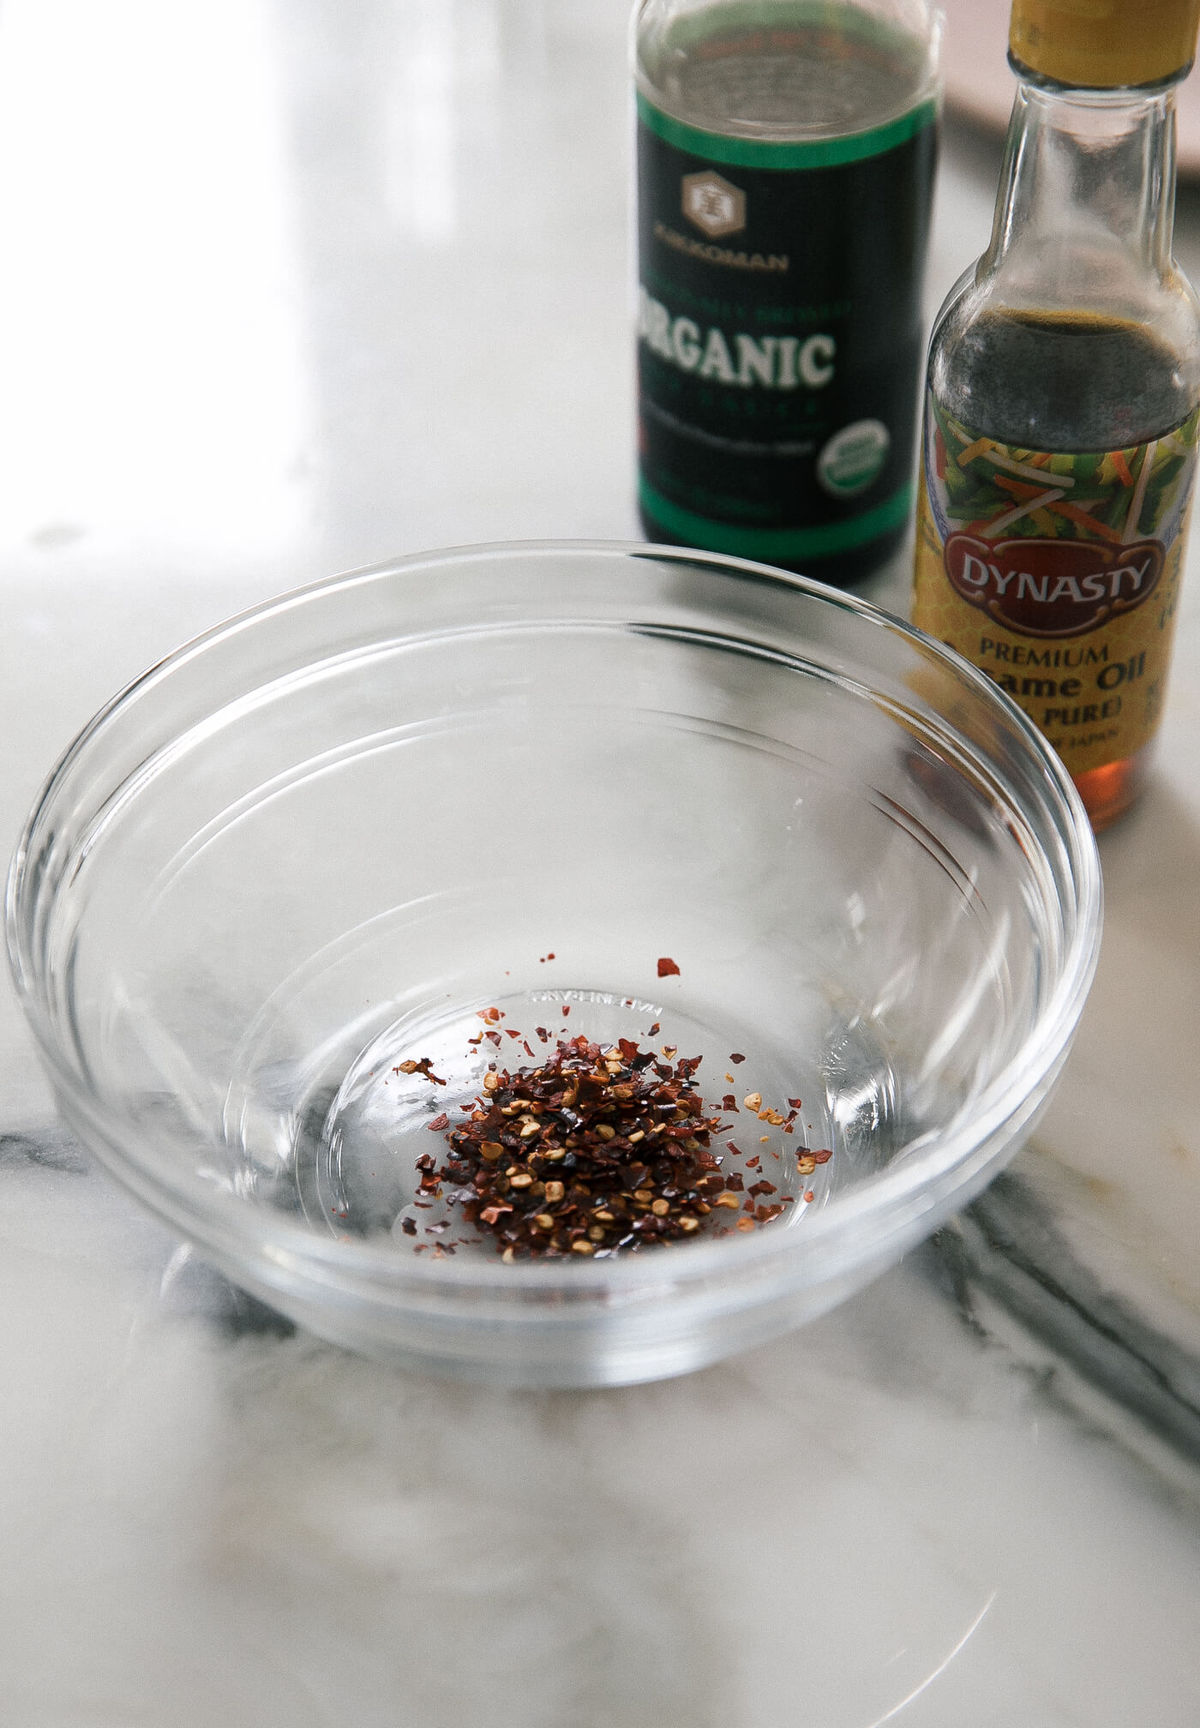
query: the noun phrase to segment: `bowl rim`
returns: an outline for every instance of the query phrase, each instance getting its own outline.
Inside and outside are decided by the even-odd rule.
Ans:
[[[899,616],[851,592],[758,562],[690,548],[646,542],[557,537],[467,544],[410,553],[301,584],[231,615],[181,643],[119,689],[77,733],[48,772],[22,827],[5,881],[5,932],[10,971],[59,1106],[111,1173],[185,1237],[229,1258],[231,1238],[248,1263],[261,1264],[267,1237],[280,1253],[334,1283],[402,1295],[420,1292],[516,1295],[548,1292],[587,1295],[709,1283],[714,1274],[763,1273],[795,1257],[812,1258],[851,1228],[880,1220],[849,1265],[883,1243],[920,1236],[922,1218],[941,1211],[947,1190],[965,1202],[984,1183],[1011,1123],[1021,1131],[1068,1052],[1098,964],[1103,919],[1103,887],[1098,848],[1081,799],[1056,753],[1014,700],[954,650]],[[22,917],[37,833],[69,774],[116,715],[207,650],[324,596],[444,566],[497,560],[563,557],[569,555],[697,566],[781,593],[802,594],[916,644],[1005,715],[1038,765],[1043,801],[1058,821],[1067,877],[1075,884],[1073,935],[1042,1011],[1016,1051],[965,1110],[930,1142],[803,1219],[802,1224],[677,1245],[672,1253],[617,1255],[602,1260],[500,1261],[402,1255],[385,1242],[320,1234],[286,1214],[265,1211],[151,1165],[128,1151],[129,1134],[95,1104],[83,1076],[68,1064],[42,1001]]]

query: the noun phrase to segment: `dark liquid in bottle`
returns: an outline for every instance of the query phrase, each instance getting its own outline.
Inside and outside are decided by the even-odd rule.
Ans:
[[[1186,420],[1194,405],[1191,383],[1181,376],[1175,356],[1140,324],[1079,313],[986,313],[954,342],[946,357],[954,366],[950,389],[935,376],[933,383],[939,401],[973,430],[1008,444],[1049,452],[1093,452],[1124,448],[1165,435]]]
[[[838,140],[880,127],[917,106],[929,92],[928,48],[922,37],[875,19],[847,0],[716,1],[639,45],[643,92],[661,110],[703,131],[776,143]],[[801,288],[782,278],[780,302],[860,300],[854,346],[839,337],[839,368],[894,382],[873,385],[869,405],[832,414],[825,436],[842,422],[871,415],[889,423],[895,452],[886,483],[896,489],[912,479],[916,400],[924,348],[919,301],[933,173],[933,151],[911,148],[883,155],[873,170],[882,183],[895,177],[882,201],[889,212],[914,210],[909,227],[898,234],[875,216],[832,238],[814,212],[775,235],[783,249],[807,247]],[[777,527],[773,512],[781,494],[796,511],[788,526],[824,526],[828,501],[819,493],[806,509],[795,501],[814,491],[814,457],[734,454],[718,461],[701,442],[689,451],[685,434],[664,454],[647,458],[651,474],[659,462],[689,480],[699,494],[691,503],[717,536],[700,542],[716,550],[758,556],[742,544],[739,527]],[[839,585],[858,583],[900,552],[910,528],[905,519],[835,553],[770,556],[769,562]],[[760,279],[711,268],[706,279],[688,285],[700,293],[736,301],[771,298]],[[813,430],[788,421],[780,431],[747,429],[742,436],[747,450],[766,441],[803,442]],[[643,501],[640,516],[649,539],[671,544],[687,543]],[[789,323],[757,323],[740,310],[733,328],[788,331]],[[868,297],[863,282],[888,285],[878,308]],[[727,449],[739,440],[732,426],[702,427],[722,434]],[[747,509],[742,515],[719,500],[726,492]],[[687,425],[695,423],[691,408],[671,405]],[[678,209],[677,172],[668,207]],[[729,244],[755,250],[744,234]],[[837,401],[840,382],[825,394]]]

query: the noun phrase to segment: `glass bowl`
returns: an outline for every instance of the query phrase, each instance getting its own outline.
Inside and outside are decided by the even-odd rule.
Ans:
[[[8,877],[7,932],[16,983],[66,1123],[134,1194],[236,1282],[327,1340],[424,1368],[513,1384],[580,1385],[627,1382],[685,1371],[805,1321],[855,1290],[975,1194],[1026,1135],[1061,1070],[1095,967],[1102,915],[1099,862],[1083,809],[1057,760],[1014,706],[961,659],[858,599],[751,564],[663,548],[547,543],[458,549],[344,576],[288,595],[203,636],[141,677],[89,724],[46,783]],[[496,1215],[485,1221],[446,1137],[492,1103],[488,1068],[509,1073],[509,1101],[573,1039],[657,1077],[684,1061],[712,1131],[696,1138],[709,1172],[685,1198],[621,1141],[635,1174],[612,1175],[619,1226],[595,1225],[608,1200],[571,1160],[600,1119],[534,1123],[534,1145],[566,1162],[497,1202],[496,1174],[529,1172],[509,1149],[488,1169]],[[557,1235],[543,1241],[530,1217],[551,1209]]]

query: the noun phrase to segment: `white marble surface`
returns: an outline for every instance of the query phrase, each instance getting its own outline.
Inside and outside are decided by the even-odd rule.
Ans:
[[[1156,783],[1138,813],[1102,842],[1109,914],[1100,974],[1062,1090],[1037,1140],[975,1215],[819,1325],[737,1361],[678,1382],[599,1394],[498,1394],[381,1370],[278,1327],[145,1219],[59,1130],[8,985],[0,1000],[0,1716],[5,1728],[342,1728],[543,1728],[1016,1728],[1194,1728],[1200,1720],[1200,1397],[1200,1103],[1194,1045],[1200,1007],[1200,542],[1194,548]],[[634,537],[624,0],[215,0],[206,6],[4,0],[0,24],[0,579],[4,583],[0,843],[7,853],[41,778],[78,726],[122,683],[195,630],[298,582],[432,545],[521,537]],[[999,145],[949,128],[940,185],[930,309],[986,235]],[[1180,254],[1200,271],[1200,196],[1181,198]],[[903,610],[899,571],[873,594]]]

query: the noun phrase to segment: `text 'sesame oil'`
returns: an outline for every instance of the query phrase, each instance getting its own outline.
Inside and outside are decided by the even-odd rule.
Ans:
[[[935,38],[926,7],[913,0],[907,25],[880,19],[868,5],[756,0],[707,4],[645,0],[637,19],[640,506],[650,537],[765,560],[834,581],[856,581],[886,560],[903,542],[912,508],[917,386],[923,350],[921,292],[935,160]]]

